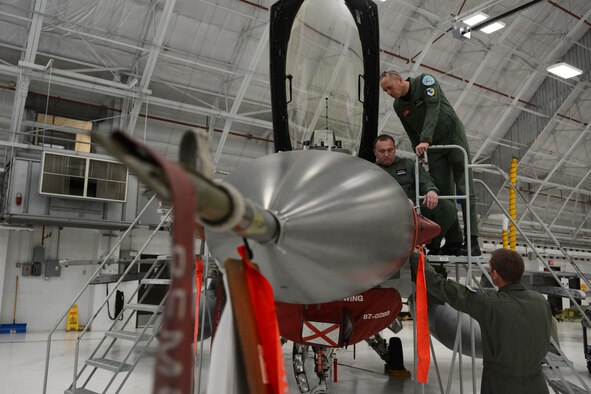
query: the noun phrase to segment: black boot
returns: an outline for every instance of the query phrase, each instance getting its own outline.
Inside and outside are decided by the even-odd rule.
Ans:
[[[431,244],[427,244],[429,245],[426,245],[428,252],[425,254],[430,255],[440,255],[441,253],[441,248],[433,246]]]
[[[440,253],[441,255],[452,256],[456,256],[461,255],[460,252],[462,248],[462,244],[460,242],[450,243],[446,242],[442,248],[441,249]]]
[[[433,239],[430,243],[425,245],[427,249],[426,254],[431,255],[440,255],[441,253],[441,238],[437,239]]]
[[[482,254],[481,250],[480,249],[477,236],[472,236],[471,239],[471,256],[481,256]],[[467,244],[467,242],[465,242],[460,251],[459,255],[466,256],[468,255]]]

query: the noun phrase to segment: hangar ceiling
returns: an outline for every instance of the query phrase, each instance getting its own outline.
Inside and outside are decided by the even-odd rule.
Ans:
[[[97,129],[123,128],[172,158],[176,157],[181,132],[192,126],[212,132],[212,148],[219,171],[230,172],[241,162],[273,151],[268,60],[269,8],[272,0],[3,0],[0,4],[0,136],[2,167],[14,149],[32,149],[26,135],[34,128],[48,128],[34,117],[35,112],[66,116],[92,121]],[[587,0],[541,1],[502,19],[506,27],[489,35],[476,30],[464,41],[452,35],[458,20],[481,10],[493,18],[530,2],[523,0],[377,0],[380,25],[381,70],[393,69],[404,75],[430,73],[438,79],[466,127],[473,157],[476,163],[493,164],[508,172],[511,157],[518,157],[518,186],[546,224],[564,240],[591,248],[591,163],[589,159],[591,110],[591,3]],[[383,93],[380,98],[379,131],[394,135],[402,150],[410,151],[410,145],[392,109],[392,100]],[[477,185],[483,226],[491,235],[500,232],[500,211]],[[475,176],[485,181],[503,203],[509,198],[503,178],[481,169]],[[549,65],[565,61],[584,71],[582,75],[566,80],[545,71]],[[543,238],[531,215],[523,215],[523,204],[518,204],[518,216],[529,233]],[[59,130],[74,132],[63,125]]]

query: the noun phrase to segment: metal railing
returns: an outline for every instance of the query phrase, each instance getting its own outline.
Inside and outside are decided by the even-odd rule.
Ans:
[[[127,237],[138,223],[140,219],[154,200],[156,199],[155,194],[147,203],[134,220],[129,227],[122,235],[108,254],[104,258],[90,278],[70,303],[63,314],[58,319],[48,334],[47,343],[43,388],[42,393],[45,394],[47,391],[47,385],[49,368],[49,364],[51,352],[51,345],[52,337],[58,327],[67,316],[69,311],[76,303],[92,283],[99,275],[107,263],[111,263],[111,257],[121,244]],[[80,338],[79,334],[76,351],[76,360],[78,355],[78,345]],[[89,322],[81,335],[86,332],[91,323]],[[106,299],[101,307],[106,304]],[[93,319],[98,315],[98,311],[93,318]],[[114,293],[114,290],[107,299]],[[127,270],[131,268],[131,263]],[[122,281],[120,280],[118,284]]]
[[[467,152],[460,146],[454,145],[429,146],[428,150],[435,150],[456,149],[461,151],[464,159],[465,177],[465,195],[439,195],[438,199],[459,200],[464,200],[466,216],[463,221],[468,224],[466,230],[467,261],[466,284],[473,280],[478,280],[473,276],[472,267],[470,218],[471,213],[469,200],[470,194],[469,170],[481,168],[491,169],[503,177],[508,184],[522,200],[526,207],[564,256],[571,263],[579,277],[591,289],[589,281],[549,229],[535,212],[533,208],[515,186],[510,182],[507,174],[499,168],[493,165],[470,164]],[[575,299],[551,268],[546,260],[544,260],[525,233],[511,217],[491,189],[482,181],[478,179],[472,180],[482,185],[502,211],[509,219],[539,260],[544,266],[580,313],[587,324],[591,325],[591,322]],[[454,343],[452,359],[445,393],[450,393],[454,366],[458,354],[460,389],[460,393],[464,392],[462,377],[462,352],[461,323],[460,312],[458,312],[458,326]],[[475,348],[474,327],[470,318],[470,332],[472,368],[472,380],[473,392],[477,394],[475,367]],[[420,195],[419,184],[419,158],[415,159],[415,186],[416,206],[420,208],[420,203],[425,196]],[[440,390],[444,393],[440,374],[434,349],[431,344],[431,351],[435,366]],[[576,372],[571,363],[566,362],[577,379],[587,391],[591,392],[583,380]],[[479,261],[476,261],[482,273],[488,280],[496,288],[488,272]],[[553,371],[558,374],[562,382],[566,381],[551,360],[547,360]],[[560,353],[561,358],[568,360],[555,342],[554,344]],[[456,279],[460,278],[457,264],[456,266]],[[416,369],[416,337],[415,339],[415,371]],[[568,391],[572,393],[572,388],[565,383]],[[422,393],[425,385],[421,385]]]
[[[467,269],[466,284],[473,278],[472,269],[472,245],[470,220],[472,212],[470,212],[470,181],[469,170],[471,166],[468,155],[465,149],[458,145],[436,145],[428,147],[428,151],[437,150],[458,150],[462,153],[465,173],[464,188],[466,194],[460,195],[439,195],[437,199],[446,200],[465,200],[465,216],[464,221],[467,225],[465,227],[467,255]],[[456,339],[454,343],[454,351],[451,362],[446,393],[450,393],[453,373],[453,369],[455,365],[456,354],[458,354],[460,390],[463,394],[462,361],[462,353],[461,348],[462,344],[461,335],[461,312],[457,311],[457,317],[458,325],[456,333]],[[470,329],[471,363],[473,392],[477,393],[476,380],[476,366],[475,343],[473,320],[471,318],[469,324]],[[415,188],[416,206],[420,208],[420,203],[426,196],[420,195],[419,180],[419,158],[415,158]],[[479,262],[477,262],[480,269],[490,280],[489,274]],[[437,370],[437,374],[440,387],[443,392],[439,370]],[[435,354],[431,345],[432,355],[436,361]],[[415,371],[416,369],[416,344],[415,346]],[[422,392],[424,392],[424,385],[421,385]],[[460,275],[456,273],[458,280]]]

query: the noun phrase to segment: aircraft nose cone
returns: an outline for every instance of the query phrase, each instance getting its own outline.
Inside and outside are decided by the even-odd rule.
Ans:
[[[420,215],[416,215],[417,223],[416,222],[417,230],[417,235],[416,244],[418,245],[427,243],[436,236],[440,234],[441,230],[440,226],[436,223]]]
[[[413,247],[413,239],[416,233],[412,209],[403,190],[390,174],[372,163],[354,156],[336,152],[309,150],[276,153],[258,158],[242,165],[224,179],[235,187],[245,198],[274,213],[280,223],[280,235],[276,241],[263,243],[253,242],[249,243],[261,272],[271,284],[277,301],[299,304],[312,304],[330,302],[363,292],[379,284],[390,277],[404,265]],[[239,258],[235,248],[243,243],[243,239],[234,233],[209,231],[206,226],[208,247],[214,257],[221,262],[228,258]]]

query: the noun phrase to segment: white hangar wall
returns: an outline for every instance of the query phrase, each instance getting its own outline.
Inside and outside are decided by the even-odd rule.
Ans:
[[[62,268],[60,276],[46,278],[42,275],[37,277],[21,275],[21,269],[16,263],[31,262],[33,247],[41,244],[42,229],[37,227],[32,231],[0,231],[0,307],[0,323],[11,323],[13,318],[13,307],[15,291],[15,277],[19,276],[19,284],[16,323],[27,323],[27,331],[46,331],[52,328],[56,321],[66,310],[69,304],[91,277],[98,265],[74,265]],[[44,243],[46,259],[73,260],[96,260],[106,255],[118,238],[102,235],[106,232],[90,229],[46,227],[45,233],[52,232],[51,236],[45,239]],[[90,286],[77,303],[79,307],[80,323],[85,325],[105,297],[105,284]],[[165,230],[156,235],[152,248],[145,253],[166,254],[170,249],[170,236]],[[111,324],[106,310],[103,310],[92,325],[92,330],[106,330]],[[138,280],[122,283],[126,303],[135,302],[129,298],[138,285]],[[143,244],[145,234],[141,231],[134,236],[133,244]],[[65,319],[58,327],[59,331],[65,329],[66,325]],[[112,315],[114,308],[114,296],[110,305]],[[115,286],[110,283],[109,292]]]

